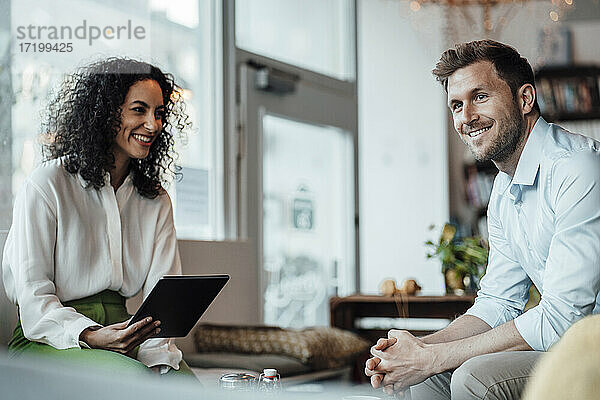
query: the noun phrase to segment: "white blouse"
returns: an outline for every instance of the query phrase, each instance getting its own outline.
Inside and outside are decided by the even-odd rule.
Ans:
[[[2,264],[2,271],[5,288],[10,299],[19,306],[21,323],[25,337],[29,340],[48,344],[58,349],[79,348],[79,335],[84,329],[99,324],[62,303],[96,294],[106,289],[118,292],[128,299],[143,290],[144,299],[163,275],[181,274],[181,264],[177,245],[170,198],[166,193],[151,200],[138,194],[129,175],[115,193],[106,174],[106,184],[99,190],[85,187],[85,180],[79,175],[66,172],[61,158],[42,163],[26,181],[16,197],[12,225],[6,241]],[[178,369],[183,355],[170,339],[148,339],[139,347],[138,360],[148,366],[165,365]]]

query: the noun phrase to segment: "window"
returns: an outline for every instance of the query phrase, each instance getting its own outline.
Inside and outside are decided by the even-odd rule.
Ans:
[[[162,1],[153,0],[109,1],[89,0],[85,1],[61,0],[46,2],[26,0],[4,2],[10,6],[10,10],[2,10],[2,18],[10,21],[11,31],[0,37],[0,49],[10,41],[11,48],[8,69],[0,71],[0,87],[4,93],[13,93],[13,103],[2,102],[3,116],[9,114],[12,118],[2,119],[9,136],[0,141],[0,155],[10,173],[2,176],[0,186],[4,195],[0,212],[1,230],[5,235],[10,225],[10,214],[14,197],[24,180],[41,160],[41,147],[38,140],[43,111],[55,89],[69,72],[92,61],[110,56],[124,56],[147,61],[174,75],[176,82],[182,87],[187,109],[193,124],[186,143],[178,141],[176,147],[179,157],[177,164],[183,168],[183,179],[172,184],[168,189],[173,203],[178,237],[185,239],[219,239],[223,237],[223,196],[221,90],[221,1],[178,0]]]

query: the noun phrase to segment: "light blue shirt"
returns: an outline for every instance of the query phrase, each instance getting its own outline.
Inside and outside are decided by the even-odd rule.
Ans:
[[[488,208],[488,221],[490,252],[486,275],[481,279],[481,288],[474,304],[466,313],[480,318],[493,328],[513,319],[518,331],[531,348],[538,351],[547,351],[573,323],[587,315],[600,313],[600,142],[567,131],[557,125],[549,124],[540,117],[534,126],[521,155],[513,178],[501,171],[495,179]],[[533,281],[542,295],[539,305],[522,313],[528,298],[528,289]]]

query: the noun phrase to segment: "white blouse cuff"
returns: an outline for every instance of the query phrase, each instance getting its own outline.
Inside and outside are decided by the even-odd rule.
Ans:
[[[179,365],[182,359],[182,353],[170,339],[164,343],[156,345],[152,342],[157,340],[164,341],[164,339],[150,339],[141,345],[137,355],[138,360],[148,367],[151,367],[159,365],[168,366],[176,370],[179,370]]]
[[[86,329],[93,326],[103,326],[96,322],[84,316],[75,320],[67,324],[66,324],[65,328],[69,337],[69,345],[65,348],[71,348],[75,347],[82,348],[90,348],[87,344],[83,342],[79,339],[82,332]]]

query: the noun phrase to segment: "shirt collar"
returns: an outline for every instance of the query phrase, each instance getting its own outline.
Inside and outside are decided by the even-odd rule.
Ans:
[[[132,171],[131,168],[127,176],[123,182],[121,186],[122,187],[128,186],[128,185],[132,184]],[[86,188],[89,186],[85,179],[80,175],[82,174],[77,173],[77,177],[82,187]],[[109,172],[105,171],[104,174],[104,182],[106,187],[110,186],[110,176]]]
[[[548,123],[540,116],[534,125],[521,154],[512,180],[512,184],[524,185],[529,186],[533,185],[539,169],[542,149],[542,145],[549,127]]]
[[[131,169],[130,169],[127,175],[117,190],[128,186],[133,183],[132,182],[132,175],[133,173]],[[104,179],[106,188],[111,186],[110,176],[110,173],[106,171],[104,174]]]

